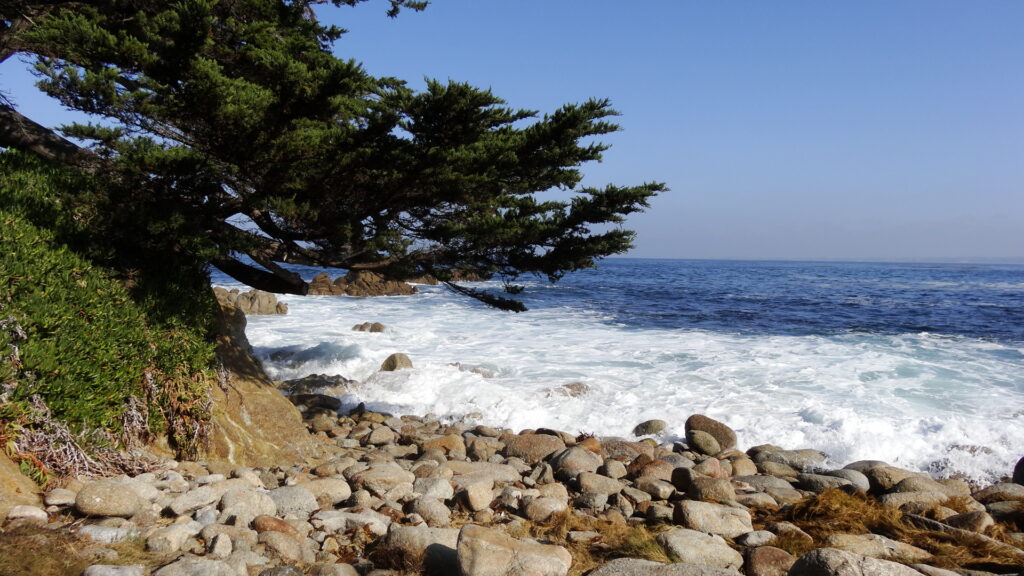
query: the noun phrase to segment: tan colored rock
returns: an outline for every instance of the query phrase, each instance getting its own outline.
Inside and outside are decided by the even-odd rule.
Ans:
[[[718,535],[729,538],[733,538],[753,530],[751,517],[749,513],[744,510],[707,502],[689,501],[685,500],[677,503],[674,512],[673,518],[676,523],[690,529]]]
[[[263,515],[255,517],[251,525],[258,534],[269,531],[280,532],[300,542],[303,538],[299,532],[293,525],[282,519],[277,518],[273,516]]]
[[[738,569],[743,563],[743,557],[728,545],[722,537],[716,535],[683,528],[679,528],[662,533],[657,536],[657,542],[671,554],[679,558],[680,562],[727,569]]]
[[[13,507],[21,505],[35,506],[39,507],[43,504],[39,487],[29,478],[21,473],[19,467],[0,449],[0,522],[4,519]]]
[[[919,572],[906,566],[894,562],[861,556],[845,551],[829,548],[820,548],[811,551],[798,558],[789,572],[789,576],[920,576]]]
[[[213,428],[210,434],[209,457],[241,465],[258,466],[272,466],[282,462],[299,461],[315,452],[312,438],[302,421],[301,415],[294,405],[285,398],[251,355],[251,348],[245,335],[245,315],[234,307],[221,306],[218,321],[217,353],[230,375],[229,385],[223,387],[214,385],[210,389],[213,406]]]
[[[864,556],[907,563],[916,563],[928,561],[933,557],[929,552],[911,545],[874,534],[831,534],[824,541],[825,547],[838,549]]]
[[[143,502],[134,491],[128,489],[122,484],[107,480],[100,480],[85,484],[76,496],[75,507],[82,514],[89,516],[112,517],[131,517],[141,509]]]
[[[470,524],[463,527],[460,532],[457,545],[457,551],[460,575],[465,576],[565,576],[572,564],[572,558],[568,551],[562,547],[515,539],[499,531]]]

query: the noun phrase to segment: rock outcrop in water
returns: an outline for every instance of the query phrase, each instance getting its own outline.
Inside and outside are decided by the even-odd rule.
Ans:
[[[408,295],[416,293],[416,288],[408,283],[394,280],[388,280],[379,274],[369,271],[351,271],[345,275],[332,280],[326,273],[317,274],[309,283],[309,295],[345,295],[362,297]]]
[[[263,315],[286,314],[288,310],[287,304],[277,301],[275,294],[259,290],[252,290],[245,292],[241,292],[237,289],[228,290],[221,287],[214,287],[214,293],[217,299],[221,304],[234,307],[247,315]]]

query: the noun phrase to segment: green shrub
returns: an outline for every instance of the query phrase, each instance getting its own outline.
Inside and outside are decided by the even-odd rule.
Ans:
[[[0,407],[0,438],[9,452],[16,428],[54,421],[66,426],[80,440],[97,449],[128,444],[165,431],[182,456],[195,456],[204,440],[210,419],[209,387],[213,380],[214,347],[209,338],[210,298],[208,285],[191,278],[173,295],[191,300],[179,306],[185,315],[159,308],[166,300],[126,289],[124,268],[118,268],[118,251],[106,241],[118,235],[109,229],[105,190],[88,178],[50,168],[7,151],[0,158],[0,270]]]

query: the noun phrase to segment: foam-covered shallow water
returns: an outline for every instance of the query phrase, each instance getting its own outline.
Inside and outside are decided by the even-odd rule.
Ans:
[[[737,431],[741,448],[763,443],[825,450],[837,466],[859,459],[877,459],[939,475],[962,474],[983,482],[1007,475],[1024,452],[1024,267],[620,260],[608,260],[598,270],[572,275],[556,286],[531,282],[523,296],[531,310],[523,315],[496,311],[441,287],[425,286],[414,296],[375,298],[283,296],[291,309],[286,316],[250,316],[246,333],[271,377],[281,380],[319,373],[343,375],[361,382],[343,401],[388,411],[457,417],[472,413],[483,423],[519,429],[546,426],[568,431],[627,436],[638,422],[654,418],[666,420],[674,437],[684,436],[683,423],[690,414],[702,413],[725,422]],[[416,368],[392,373],[377,372],[382,360],[395,351],[409,354]],[[351,326],[367,321],[385,323],[385,333],[354,332]],[[215,274],[216,284],[231,286],[229,279]],[[299,269],[308,278],[317,270]]]

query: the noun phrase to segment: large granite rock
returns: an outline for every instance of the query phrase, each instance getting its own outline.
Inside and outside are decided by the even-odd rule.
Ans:
[[[274,466],[282,462],[299,461],[315,452],[312,437],[303,423],[300,412],[277,388],[265,374],[251,353],[251,348],[245,335],[245,315],[235,307],[221,305],[218,320],[217,352],[230,377],[224,386],[211,386],[213,422],[208,451],[208,457],[241,465],[260,466]]]
[[[684,528],[679,528],[659,534],[657,538],[658,543],[683,563],[702,565],[719,568],[738,569],[744,563],[741,554],[730,547],[722,537]]]
[[[749,513],[743,510],[713,503],[685,500],[677,503],[673,518],[676,523],[690,529],[731,538],[744,534],[753,530],[751,517]]]
[[[522,459],[530,465],[535,465],[555,453],[560,452],[566,449],[565,443],[557,436],[545,434],[525,434],[511,437],[505,440],[504,455],[508,457],[517,457]]]

